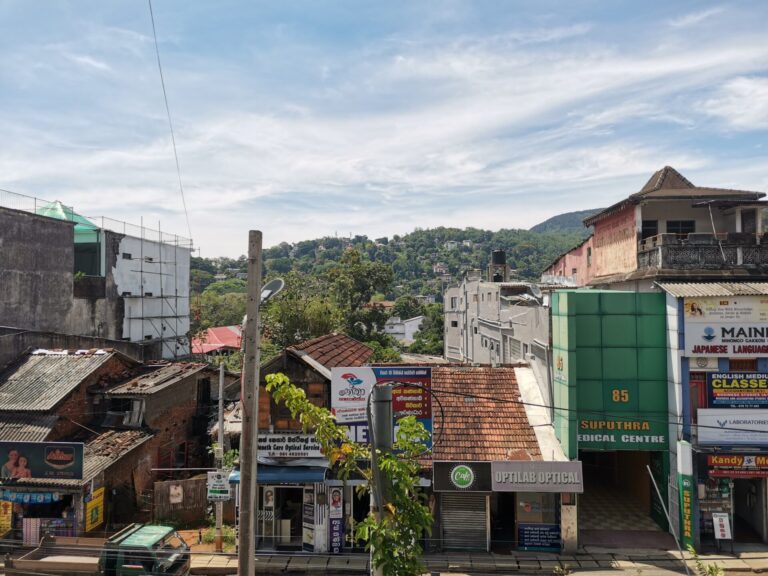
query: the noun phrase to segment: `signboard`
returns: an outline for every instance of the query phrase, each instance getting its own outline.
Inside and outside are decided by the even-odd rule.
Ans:
[[[350,439],[360,442],[368,442],[368,435],[366,409],[368,397],[374,384],[392,384],[392,407],[396,433],[396,422],[406,416],[414,416],[431,435],[432,423],[431,386],[431,368],[427,367],[378,367],[370,368],[348,367],[332,368],[331,393],[331,408],[338,422],[348,426]],[[430,436],[427,447],[432,445]]]
[[[764,296],[738,296],[736,297],[684,298],[685,352],[686,356],[768,357],[768,298]]]
[[[183,486],[180,484],[173,484],[169,486],[169,504],[182,504],[184,500],[184,495]]]
[[[491,462],[445,462],[435,461],[433,465],[433,490],[437,492],[442,491],[487,492],[492,492]]]
[[[330,546],[329,546],[331,554],[339,554],[343,551],[344,533],[343,506],[343,500],[342,489],[339,487],[334,487],[330,489],[329,516],[329,520],[330,528],[329,532]]]
[[[707,458],[708,473],[710,477],[731,478],[759,478],[768,477],[768,455],[763,455],[753,454],[749,455],[733,454],[709,454]]]
[[[716,512],[712,513],[714,530],[714,535],[716,540],[732,540],[732,535],[729,517],[729,513],[719,513]]]
[[[6,535],[12,528],[13,504],[9,502],[5,501],[0,501],[0,536]]]
[[[707,373],[707,389],[710,408],[768,408],[768,373],[748,373],[738,372],[718,373]]]
[[[693,477],[690,475],[678,473],[678,486],[680,497],[680,538],[683,546],[695,546],[694,525],[693,496],[694,484]]]
[[[561,547],[561,533],[559,524],[518,524],[518,549],[532,551],[558,551]]]
[[[578,421],[578,445],[580,449],[621,450],[634,450],[655,451],[667,449],[668,426],[666,422],[666,414],[661,413],[656,416],[647,413],[644,417],[633,417],[629,414],[613,419],[584,418]]]
[[[321,448],[314,435],[310,434],[259,434],[258,447],[259,456],[263,456],[277,458],[319,458],[323,457]]]
[[[302,519],[303,529],[303,537],[302,541],[303,545],[303,550],[312,552],[314,549],[314,535],[315,513],[315,496],[314,487],[304,488],[303,497]]]
[[[492,492],[543,492],[560,493],[564,492],[577,493],[583,493],[582,463],[578,461],[560,462],[528,461],[500,461],[491,463],[492,477]]]
[[[89,532],[99,526],[104,522],[104,499],[105,489],[103,487],[94,491],[90,499],[86,504],[85,517],[85,531]]]
[[[2,441],[0,445],[0,477],[4,479],[24,479],[28,478],[49,479],[74,479],[81,480],[83,476],[83,443],[49,442],[24,442]]]
[[[222,470],[212,471],[207,472],[207,495],[208,501],[228,501],[230,498],[230,489],[229,476],[227,472]]]
[[[729,446],[746,445],[755,446],[768,445],[768,413],[764,410],[738,409],[698,409],[698,439],[700,445],[710,445]]]

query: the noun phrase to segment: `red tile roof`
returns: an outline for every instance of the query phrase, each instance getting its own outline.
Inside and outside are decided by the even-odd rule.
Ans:
[[[288,347],[287,351],[301,351],[308,355],[314,360],[328,369],[335,367],[353,367],[365,365],[373,353],[372,349],[366,345],[344,334],[332,333]]]
[[[438,402],[433,400],[433,460],[449,461],[456,460],[482,461],[531,459],[541,461],[541,454],[535,433],[527,418],[524,406],[518,403],[521,399],[513,367],[433,367],[432,372],[432,387],[444,410],[444,420]]]
[[[192,341],[192,352],[195,354],[208,354],[225,348],[240,349],[241,345],[241,326],[236,325],[234,326],[227,326],[210,328],[204,332],[202,338],[194,338]]]

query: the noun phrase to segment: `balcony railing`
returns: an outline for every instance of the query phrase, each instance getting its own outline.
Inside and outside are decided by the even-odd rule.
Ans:
[[[685,235],[669,234],[662,234],[642,240],[638,246],[638,269],[653,268],[691,270],[720,270],[734,268],[768,268],[768,234],[735,233],[730,232],[721,234],[693,233]]]

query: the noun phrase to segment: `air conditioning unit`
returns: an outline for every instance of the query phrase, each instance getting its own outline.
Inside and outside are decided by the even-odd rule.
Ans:
[[[527,353],[526,355],[525,353],[525,359],[531,361],[536,359],[536,357],[535,355],[531,353]]]

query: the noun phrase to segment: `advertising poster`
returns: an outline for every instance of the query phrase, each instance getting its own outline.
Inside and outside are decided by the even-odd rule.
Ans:
[[[687,356],[708,356],[753,357],[768,356],[768,297],[755,295],[748,296],[684,298],[685,352]]]
[[[305,488],[303,496],[302,518],[303,528],[303,549],[306,551],[314,551],[314,535],[315,513],[315,499],[314,488]]]
[[[5,441],[0,443],[0,477],[4,479],[74,479],[81,480],[83,473],[83,443],[47,442],[19,442]]]
[[[768,411],[757,409],[698,409],[698,437],[700,445],[715,446],[763,446],[768,445]]]
[[[344,367],[332,368],[331,393],[331,408],[338,422],[348,426],[351,440],[365,442],[368,438],[368,433],[366,409],[369,395],[374,385],[389,384],[393,385],[392,396],[393,419],[395,423],[395,435],[397,430],[396,424],[398,420],[406,416],[413,416],[422,423],[428,432],[432,433],[432,405],[429,391],[431,387],[431,367],[376,367],[372,368]],[[431,447],[431,436],[427,443],[427,447]]]
[[[707,373],[707,389],[710,408],[768,408],[768,373],[753,373],[729,372],[727,373]]]
[[[519,549],[529,551],[559,551],[561,547],[561,536],[559,524],[518,524],[518,535]]]
[[[101,525],[104,521],[104,498],[105,490],[103,487],[94,491],[90,499],[86,504],[85,519],[85,531],[89,532]]]
[[[343,502],[342,488],[332,488],[329,495],[329,517],[330,529],[329,534],[330,546],[329,546],[331,554],[339,554],[343,551],[344,533]]]

